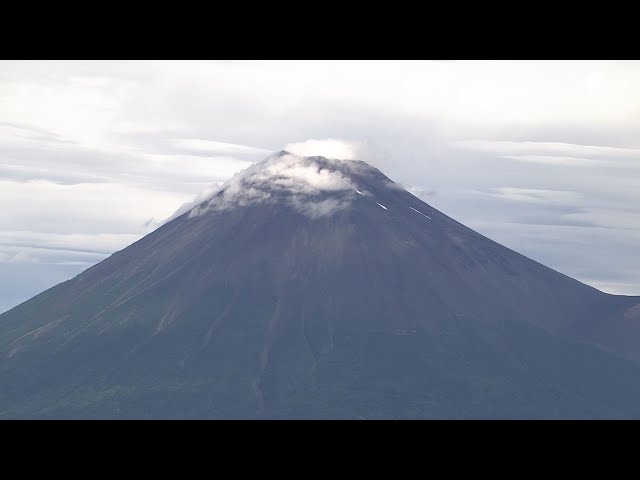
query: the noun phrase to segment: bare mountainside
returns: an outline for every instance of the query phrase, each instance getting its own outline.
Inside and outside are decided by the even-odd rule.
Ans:
[[[365,162],[296,156],[283,151],[234,176],[221,190],[133,244],[75,277],[0,315],[0,418],[640,418],[640,298],[605,294],[512,251],[467,228],[404,190]]]

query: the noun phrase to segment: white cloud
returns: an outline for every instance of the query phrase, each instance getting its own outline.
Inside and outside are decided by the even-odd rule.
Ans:
[[[289,143],[285,145],[284,150],[300,156],[321,156],[329,159],[346,160],[357,160],[364,161],[374,166],[384,164],[390,159],[390,154],[382,147],[377,143],[368,139],[358,140],[350,140],[334,138],[328,138],[323,140],[315,139],[311,139],[301,142]]]
[[[628,295],[633,296],[638,295],[639,287],[638,283],[611,282],[590,278],[586,278],[582,281],[604,292],[616,295]]]
[[[342,210],[348,207],[351,203],[347,200],[328,199],[320,200],[308,199],[303,200],[299,197],[293,197],[290,201],[293,207],[300,212],[312,218],[317,218],[331,215],[338,211]]]
[[[19,264],[26,263],[37,263],[38,259],[34,257],[23,251],[18,252],[14,254],[9,254],[0,251],[0,263],[15,263]]]
[[[501,157],[504,158],[514,160],[520,162],[525,162],[557,166],[575,167],[588,166],[611,166],[612,164],[600,160],[584,158],[565,156],[537,155],[509,155]]]
[[[571,157],[590,156],[601,157],[605,156],[610,157],[623,157],[640,159],[640,149],[604,146],[584,145],[556,142],[511,141],[479,140],[461,140],[454,143],[458,148],[490,153],[513,154],[529,153],[532,154],[545,154],[549,153],[562,154]]]
[[[110,253],[123,248],[139,239],[141,235],[133,234],[118,234],[108,233],[86,234],[66,234],[48,233],[29,231],[0,231],[0,248],[15,247],[22,248],[27,247],[35,249],[63,250],[96,253]]]
[[[287,144],[283,149],[300,156],[320,156],[331,159],[350,160],[359,160],[365,145],[361,142],[348,141],[329,138],[325,140],[318,140],[312,139],[302,142]]]
[[[215,141],[199,139],[174,139],[169,142],[174,146],[186,149],[218,154],[241,155],[256,155],[262,158],[271,153],[269,150],[242,145],[233,144]]]
[[[635,230],[640,231],[640,212],[629,211],[625,211],[621,209],[612,209],[593,207],[588,207],[579,212],[566,214],[566,217],[576,220],[580,220],[586,222],[591,223],[600,227],[622,230]]]
[[[581,196],[578,192],[537,189],[533,189],[510,187],[500,187],[491,189],[490,195],[514,201],[522,202],[541,203],[549,203],[565,205],[576,204],[581,200]]]
[[[235,173],[251,165],[250,162],[228,156],[206,157],[194,155],[172,154],[140,154],[139,158],[145,162],[131,170],[131,175],[137,178],[153,182],[163,178],[169,178],[181,182],[210,182],[217,179],[227,179]]]
[[[23,183],[14,181],[0,180],[0,202],[5,208],[0,209],[0,224],[6,230],[38,230],[42,232],[61,233],[101,233],[105,232],[118,233],[142,233],[142,226],[150,217],[165,218],[171,214],[177,206],[189,199],[190,195],[175,193],[170,191],[152,190],[143,187],[109,183],[61,185],[45,181],[31,181]]]
[[[403,188],[409,192],[413,195],[421,199],[427,199],[435,195],[436,193],[434,190],[426,188],[422,186],[410,185],[403,185],[405,184],[399,185],[395,183],[393,185],[397,185]]]
[[[327,215],[348,205],[349,201],[336,201],[317,198],[322,192],[346,191],[354,189],[347,178],[337,171],[329,168],[313,158],[288,153],[283,155],[277,154],[238,173],[218,189],[210,189],[208,203],[191,211],[190,217],[199,216],[211,210],[217,211],[271,200],[278,201],[277,193],[286,192],[287,201],[298,210],[313,217]]]
[[[216,183],[207,187],[199,193],[196,196],[194,200],[185,203],[180,206],[172,215],[162,222],[163,224],[168,222],[180,216],[211,197],[220,190],[224,182],[220,181]]]

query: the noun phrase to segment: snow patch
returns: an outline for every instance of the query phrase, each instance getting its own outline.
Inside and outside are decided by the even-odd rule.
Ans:
[[[352,184],[343,179],[343,182],[355,191],[357,194],[362,195],[364,196],[365,194],[356,188],[353,187]]]
[[[378,205],[382,208],[386,210],[387,210],[389,209],[385,206],[377,202],[376,201],[377,205]]]
[[[431,219],[432,218],[427,215],[412,207],[409,207],[409,208],[422,215],[431,220]]]

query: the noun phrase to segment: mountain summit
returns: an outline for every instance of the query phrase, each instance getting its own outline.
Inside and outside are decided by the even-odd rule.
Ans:
[[[605,294],[512,251],[471,230],[418,199],[365,162],[300,156],[282,151],[237,174],[214,193],[183,210],[160,228],[75,277],[0,315],[0,418],[640,418],[640,298]]]

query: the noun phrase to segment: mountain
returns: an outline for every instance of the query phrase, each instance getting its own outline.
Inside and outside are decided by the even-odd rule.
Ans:
[[[640,297],[614,296],[596,290],[510,250],[460,224],[414,196],[364,162],[298,156],[282,151],[236,175],[215,193],[140,240],[75,277],[48,290],[0,316],[0,418],[640,418]]]

